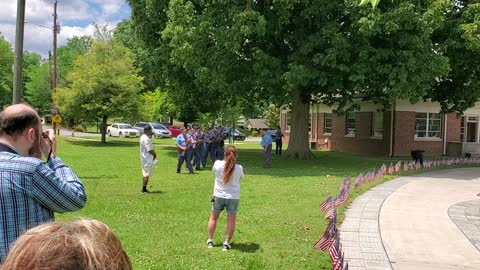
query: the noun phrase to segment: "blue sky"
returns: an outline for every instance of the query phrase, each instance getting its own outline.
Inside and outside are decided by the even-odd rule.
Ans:
[[[130,6],[123,0],[58,0],[58,6],[57,11],[61,28],[61,32],[58,38],[58,46],[64,45],[68,39],[74,36],[91,35],[93,32],[92,22],[101,25],[107,24],[111,28],[115,28],[119,22],[130,17]],[[52,27],[53,23],[53,4],[55,0],[26,0],[25,30],[24,49],[37,52],[43,56],[48,55],[48,51],[52,51],[52,31],[41,26]],[[16,14],[17,0],[0,0],[0,32],[14,47]]]

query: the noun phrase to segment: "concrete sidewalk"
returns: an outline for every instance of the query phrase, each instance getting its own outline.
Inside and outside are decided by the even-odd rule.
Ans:
[[[350,206],[346,213],[346,217],[340,228],[341,241],[346,260],[349,264],[349,270],[363,269],[428,270],[432,269],[443,270],[457,269],[464,270],[480,269],[480,200],[477,196],[480,191],[480,168],[465,168],[432,172],[420,175],[407,177],[400,177],[378,186],[358,197]]]

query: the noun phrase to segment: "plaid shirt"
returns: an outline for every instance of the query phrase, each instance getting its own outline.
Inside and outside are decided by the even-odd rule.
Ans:
[[[69,167],[58,157],[53,157],[46,163],[36,158],[22,156],[12,149],[16,153],[0,152],[0,261],[3,261],[8,252],[10,245],[26,230],[54,219],[54,212],[61,212],[74,211],[83,208],[86,202],[86,197],[83,185],[79,179]]]

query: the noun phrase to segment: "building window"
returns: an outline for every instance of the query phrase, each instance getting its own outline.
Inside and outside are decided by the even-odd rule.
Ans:
[[[355,113],[353,112],[348,112],[346,116],[346,124],[345,135],[354,136],[355,134]]]
[[[381,138],[383,137],[384,127],[384,122],[383,124],[384,117],[384,113],[382,112],[372,112],[372,128],[371,135],[372,137]]]
[[[332,113],[325,113],[324,116],[324,134],[331,134],[332,132],[333,126]]]
[[[416,113],[415,122],[415,138],[441,138],[441,113]]]
[[[290,130],[291,128],[292,115],[292,111],[288,111],[286,114],[286,130]]]
[[[464,141],[465,127],[465,118],[463,115],[461,118],[460,136],[460,141],[462,142]]]

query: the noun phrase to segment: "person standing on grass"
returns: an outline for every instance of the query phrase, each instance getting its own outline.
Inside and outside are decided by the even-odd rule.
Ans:
[[[83,184],[71,168],[66,165],[56,154],[56,137],[54,131],[50,129],[43,132],[40,118],[36,111],[26,104],[17,104],[8,107],[0,113],[0,246],[0,262],[3,261],[9,250],[12,243],[25,231],[43,223],[54,220],[54,212],[60,213],[81,210],[85,205],[87,199]],[[47,161],[41,161],[42,155]]]
[[[261,146],[262,146],[265,158],[265,162],[264,167],[266,168],[270,168],[270,160],[272,145],[272,141],[271,134],[266,130],[262,130],[262,137]]]
[[[283,135],[280,127],[277,127],[277,129],[275,135],[276,151],[276,155],[281,155],[282,153],[282,139]]]
[[[186,128],[182,128],[182,133],[178,135],[176,140],[177,154],[178,160],[176,173],[180,175],[181,170],[181,166],[182,166],[185,160],[187,148],[187,141],[188,141]]]
[[[152,175],[153,171],[154,164],[158,162],[156,159],[156,153],[152,144],[151,139],[153,133],[150,125],[144,126],[144,134],[140,138],[140,156],[142,167],[143,183],[142,194],[151,193],[147,188],[148,181],[150,176]]]
[[[226,147],[224,155],[224,160],[219,160],[214,163],[212,170],[215,176],[215,180],[213,192],[212,204],[212,208],[209,221],[208,222],[208,232],[207,247],[212,249],[214,245],[213,239],[216,227],[217,221],[222,211],[226,208],[227,214],[227,223],[225,240],[223,244],[223,251],[228,251],[231,247],[230,243],[235,230],[236,212],[237,214],[240,195],[240,179],[244,176],[243,167],[236,163],[237,153],[235,146],[231,145]]]

